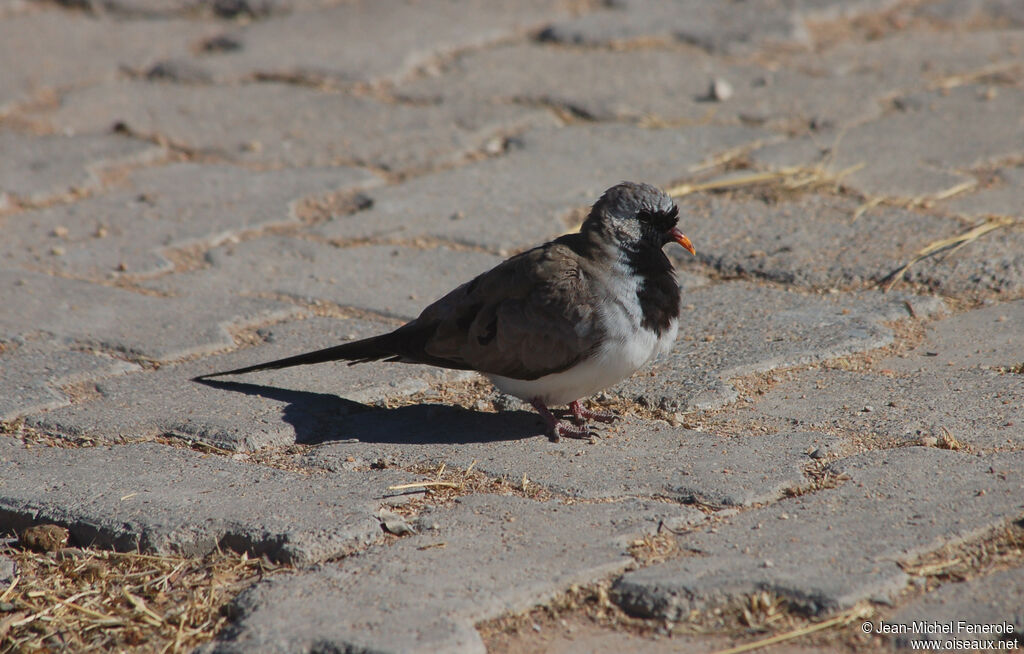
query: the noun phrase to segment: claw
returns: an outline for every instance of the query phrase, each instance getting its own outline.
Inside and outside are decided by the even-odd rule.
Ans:
[[[568,424],[564,422],[558,422],[554,427],[555,434],[559,437],[563,436],[571,438],[586,439],[595,435],[596,431],[588,425],[576,426]]]
[[[591,410],[584,407],[578,399],[569,405],[575,422],[582,425],[587,420],[594,420],[605,423],[611,423],[620,418],[617,414],[610,412],[600,412]]]
[[[558,420],[539,398],[535,398],[530,402],[548,426],[550,436],[554,442],[558,442],[562,436],[580,439],[593,439],[599,434],[599,430],[585,422],[589,419],[607,423],[618,419],[618,415],[592,411],[583,407],[578,400],[571,403],[570,408],[573,424]]]

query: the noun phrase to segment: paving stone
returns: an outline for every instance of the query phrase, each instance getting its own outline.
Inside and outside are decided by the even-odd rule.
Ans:
[[[32,3],[28,0],[0,0],[0,17],[6,18],[12,16],[22,13],[26,13],[32,9]]]
[[[630,613],[674,620],[702,608],[762,590],[776,592],[811,613],[833,612],[870,598],[885,602],[896,596],[909,582],[898,563],[949,543],[962,542],[1019,515],[1024,484],[1024,452],[977,456],[932,448],[911,447],[865,453],[841,461],[837,468],[852,478],[840,486],[785,500],[727,518],[712,529],[689,532],[681,538],[681,545],[695,554],[624,574],[613,586],[614,599]]]
[[[396,87],[398,96],[421,102],[493,100],[553,104],[594,120],[619,120],[678,123],[752,123],[800,129],[847,125],[880,116],[884,101],[896,93],[925,88],[956,75],[987,69],[1011,68],[1019,58],[1024,41],[1023,33],[974,32],[920,35],[899,33],[899,37],[839,46],[828,52],[790,57],[785,66],[768,67],[731,63],[699,52],[645,48],[620,51],[531,44],[513,44],[467,52],[433,75],[420,77]],[[735,94],[726,101],[714,102],[708,96],[709,83],[717,78],[729,82]]]
[[[839,80],[811,76],[787,69],[774,72],[752,65],[730,65],[701,53],[642,49],[624,51],[581,49],[531,44],[516,44],[471,52],[456,60],[443,75],[421,78],[397,88],[399,96],[423,102],[483,100],[497,98],[506,101],[552,104],[593,120],[621,120],[671,123],[736,123],[740,121],[790,125],[802,119],[803,125],[845,123],[879,114],[881,110],[876,98],[863,92],[864,79]],[[708,86],[712,79],[726,79],[737,92],[726,102],[712,102],[708,97]]]
[[[945,429],[958,440],[976,448],[1020,448],[1024,443],[1024,374],[1014,372],[1024,361],[1020,346],[1020,326],[1024,320],[1024,300],[971,311],[929,325],[926,341],[903,357],[876,360],[873,372],[864,373],[832,369],[807,371],[794,380],[783,382],[760,397],[752,412],[806,428],[854,430],[902,443],[918,441],[923,435],[942,439]]]
[[[340,248],[329,244],[284,237],[270,237],[216,247],[205,255],[210,267],[194,272],[161,277],[146,286],[177,294],[194,288],[210,294],[252,295],[262,292],[292,296],[307,302],[324,301],[408,320],[417,316],[427,305],[461,284],[501,262],[501,257],[473,251],[454,251],[444,247],[426,248],[401,245],[364,245]]]
[[[989,24],[1002,28],[1019,27],[1024,26],[1024,7],[1014,0],[936,0],[913,8],[914,14],[951,23]]]
[[[881,195],[903,197],[932,196],[959,185],[971,182],[974,178],[961,170],[1024,155],[1024,128],[1019,119],[1019,108],[1024,101],[1024,90],[1010,86],[985,87],[977,85],[967,85],[941,91],[914,93],[894,99],[892,110],[884,116],[838,134],[826,133],[767,146],[752,155],[757,161],[774,166],[815,165],[827,154],[827,169],[836,172],[864,166],[843,176],[843,184],[870,196]],[[957,134],[956,139],[922,138],[921,134]]]
[[[703,126],[681,129],[644,129],[620,125],[573,125],[562,128],[530,130],[514,140],[509,152],[504,156],[409,180],[402,184],[369,192],[374,204],[369,210],[338,218],[317,228],[318,234],[337,239],[387,237],[407,239],[428,236],[489,248],[500,253],[536,244],[566,231],[568,223],[559,219],[572,209],[591,206],[605,189],[625,179],[665,184],[683,175],[688,168],[730,148],[773,137],[771,133],[756,128]]]
[[[0,556],[0,584],[9,584],[17,575],[18,568],[14,561],[4,556]]]
[[[224,349],[234,344],[227,328],[282,319],[299,311],[294,305],[258,298],[210,298],[197,295],[171,298],[142,294],[127,290],[33,272],[0,268],[0,306],[18,308],[0,313],[0,338],[7,340],[44,330],[57,339],[74,341],[82,345],[96,346],[163,361]]]
[[[209,652],[373,651],[378,652],[484,652],[484,646],[473,623],[509,612],[525,610],[572,585],[625,570],[633,560],[624,552],[631,539],[655,531],[660,520],[672,522],[699,520],[693,509],[662,503],[630,501],[614,503],[564,505],[556,502],[539,503],[513,496],[473,495],[460,498],[454,506],[429,510],[419,519],[420,533],[316,571],[268,579],[241,593],[233,608],[238,617],[229,632],[203,650]]]
[[[887,626],[905,625],[909,633],[895,637],[897,646],[909,649],[911,640],[954,641],[961,643],[968,641],[1016,641],[1016,646],[1007,649],[1018,649],[1024,640],[1024,608],[1019,600],[1024,594],[1024,567],[998,571],[960,583],[948,583],[903,607],[887,621]],[[924,634],[914,631],[914,623],[950,626],[951,633]],[[974,625],[990,626],[998,630],[994,632],[982,633],[972,630]],[[984,647],[966,647],[965,649],[987,649]]]
[[[376,411],[351,417],[342,427],[347,441],[326,444],[303,459],[304,464],[334,470],[363,466],[381,460],[404,466],[444,463],[450,469],[472,468],[494,476],[527,481],[569,496],[591,499],[634,497],[660,497],[682,502],[697,502],[716,507],[749,505],[779,499],[787,489],[805,486],[804,467],[811,461],[807,453],[820,445],[828,448],[830,439],[819,434],[795,433],[725,437],[631,419],[605,431],[612,435],[593,444],[566,439],[553,443],[539,433],[544,429],[538,420],[531,433],[539,434],[536,438],[511,437],[514,427],[530,428],[529,415],[484,414],[427,406],[386,412]],[[502,415],[506,432],[497,426]]]
[[[697,260],[727,276],[755,276],[786,284],[815,288],[878,288],[928,244],[967,232],[971,224],[949,216],[883,206],[875,207],[857,216],[862,204],[846,197],[806,196],[791,200],[740,198],[714,195],[692,196],[678,200],[682,215],[702,217],[687,228],[687,235],[698,244]],[[1024,228],[1018,225],[1000,228],[954,252],[942,253],[916,263],[900,278],[944,295],[995,295],[1005,300],[1024,295]],[[1007,188],[1005,199],[1009,201],[1014,192]],[[683,258],[684,266],[693,264]]]
[[[189,381],[193,376],[249,365],[380,333],[390,326],[360,320],[315,318],[262,328],[257,332],[267,344],[173,366],[164,366],[156,371],[122,376],[96,383],[96,399],[28,417],[27,422],[49,432],[106,441],[163,435],[207,443],[223,449],[245,451],[297,443],[317,443],[329,438],[346,414],[366,410],[365,404],[426,390],[432,381],[459,378],[460,372],[448,376],[428,367],[391,365],[326,365],[294,368],[202,383]]]
[[[897,3],[887,0],[860,0],[849,2],[838,0],[771,0],[755,3],[709,3],[691,0],[679,0],[669,3],[652,0],[618,0],[603,11],[593,11],[578,17],[558,22],[543,32],[542,39],[570,43],[605,44],[654,37],[664,38],[693,44],[713,53],[731,53],[749,51],[766,42],[792,42],[802,45],[811,45],[806,22],[883,10]]]
[[[678,202],[682,215],[699,216],[686,233],[694,242],[705,244],[697,253],[698,260],[727,276],[755,276],[786,284],[816,288],[862,288],[874,286],[883,281],[927,244],[965,231],[963,224],[956,219],[886,207],[876,207],[855,218],[860,203],[848,198],[810,195],[790,200],[745,199],[714,195],[683,197]],[[985,268],[988,249],[980,242],[960,251],[958,258],[969,257],[977,272]],[[952,260],[942,260],[939,269],[924,277],[944,290]]]
[[[169,271],[174,266],[165,256],[164,249],[200,244],[213,246],[241,231],[300,222],[293,205],[303,198],[373,186],[379,180],[366,170],[347,168],[253,172],[231,166],[181,163],[136,171],[123,189],[77,202],[19,214],[8,220],[0,253],[10,262],[57,271],[61,274],[100,279],[126,273],[144,276]]]
[[[54,408],[68,404],[70,400],[59,387],[94,378],[100,378],[138,369],[136,365],[99,354],[69,349],[67,345],[36,335],[36,338],[20,338],[0,343],[0,421],[11,420],[28,413]]]
[[[0,22],[0,59],[4,64],[0,69],[0,116],[11,108],[14,102],[27,100],[40,92],[73,88],[116,78],[122,65],[131,68],[187,52],[189,43],[208,31],[209,27],[198,22],[178,20],[124,22],[105,17],[90,16],[84,13],[54,10],[36,10],[5,17]]]
[[[948,211],[969,216],[1001,215],[1019,218],[1024,216],[1024,166],[997,169],[994,185],[973,192],[960,194],[944,202],[939,205]]]
[[[376,515],[389,486],[408,476],[389,471],[353,472],[309,476],[152,443],[142,443],[111,447],[27,449],[11,438],[0,439],[0,514],[5,525],[16,530],[35,523],[54,523],[67,526],[77,545],[199,557],[219,548],[229,548],[285,562],[302,565],[345,555],[377,538],[381,532]]]
[[[659,634],[643,635],[598,624],[586,617],[566,616],[554,624],[546,622],[537,623],[537,629],[524,630],[508,634],[501,633],[493,634],[486,644],[493,651],[507,651],[511,645],[522,647],[523,651],[540,652],[547,654],[620,654],[624,652],[642,652],[646,654],[677,654],[682,651],[694,654],[706,654],[728,648],[734,644],[730,639],[716,635],[686,635],[676,634],[666,637]],[[810,654],[802,649],[793,651],[793,654]]]
[[[59,108],[43,117],[56,129],[92,133],[123,122],[132,132],[158,136],[181,146],[237,161],[276,167],[369,164],[395,170],[429,168],[457,161],[468,153],[481,150],[487,142],[503,133],[530,126],[556,124],[553,115],[541,109],[489,103],[454,103],[442,105],[416,106],[405,103],[388,103],[372,98],[319,90],[283,83],[265,83],[236,86],[187,85],[144,81],[124,81],[85,88],[67,95]]]
[[[373,2],[348,2],[318,10],[296,12],[274,20],[253,22],[241,28],[225,31],[224,36],[241,46],[227,51],[217,51],[197,60],[222,79],[243,79],[258,75],[266,77],[301,77],[346,83],[398,78],[441,55],[514,37],[569,14],[564,4],[542,0],[527,0],[513,3],[463,2],[456,0],[428,0],[411,4],[402,0],[377,0]]]
[[[605,625],[578,614],[570,614],[554,623],[545,620],[536,622],[537,628],[507,633],[492,633],[486,644],[490,651],[509,651],[513,646],[528,652],[543,652],[547,654],[620,654],[624,652],[642,652],[646,654],[677,654],[682,651],[691,654],[709,654],[742,645],[745,641],[758,640],[756,635],[727,636],[720,633],[691,634],[683,632],[630,632],[616,625]],[[835,645],[794,644],[791,640],[757,649],[764,654],[834,654]]]
[[[219,18],[231,18],[243,20],[287,14],[291,12],[323,7],[330,4],[332,0],[54,0],[59,4],[78,9],[84,8],[96,14],[130,18],[164,18],[173,16],[194,17],[198,15],[211,14]]]
[[[96,190],[102,186],[100,176],[104,168],[119,164],[144,161],[158,156],[162,151],[145,143],[113,135],[91,135],[79,137],[52,135],[31,135],[8,131],[0,131],[0,151],[4,152],[4,157],[0,158],[0,211],[5,205],[30,204],[41,204],[75,192]]]
[[[892,295],[871,292],[831,295],[805,295],[742,283],[724,283],[696,289],[684,295],[679,339],[671,352],[655,362],[653,366],[612,388],[610,392],[654,407],[678,411],[708,410],[722,407],[739,396],[728,379],[784,367],[806,364],[882,347],[892,342],[894,333],[882,323],[910,317],[905,302],[910,302],[920,317],[942,311],[942,302],[934,298]]]
[[[1019,222],[1011,226],[1002,227],[955,251],[950,250],[915,264],[904,276],[906,280],[923,285],[934,291],[948,295],[987,296],[1003,300],[1010,300],[1024,297],[1024,223]],[[970,226],[966,226],[949,236],[958,235],[967,231]],[[973,225],[980,225],[983,221],[977,221]]]
[[[1018,30],[996,29],[995,30],[901,31],[865,43],[859,39],[844,40],[821,53],[796,56],[789,62],[812,76],[853,77],[872,81],[885,88],[876,90],[878,98],[888,98],[929,89],[955,88],[970,79],[995,85],[1010,84],[1021,75],[1016,64],[1024,46],[1024,35]],[[926,9],[923,4],[910,10]]]
[[[1021,408],[1024,397],[1024,382],[1019,375],[981,370],[927,370],[907,375],[893,376],[843,371],[819,371],[806,373],[797,384],[787,384],[768,393],[754,412],[796,427],[850,430],[888,442],[917,442],[923,437],[943,438],[946,430],[959,441],[975,448],[1019,448],[1024,442],[1024,412]]]

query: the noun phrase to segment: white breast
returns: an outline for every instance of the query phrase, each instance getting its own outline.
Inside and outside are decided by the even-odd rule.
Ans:
[[[678,330],[678,320],[673,320],[669,328],[659,338],[653,331],[642,327],[642,314],[637,297],[638,277],[627,270],[615,271],[621,274],[609,275],[611,296],[623,299],[620,303],[607,303],[599,313],[600,327],[606,338],[593,355],[564,371],[532,380],[513,379],[497,375],[486,375],[500,391],[528,400],[536,398],[549,405],[561,405],[589,396],[626,378],[657,355],[668,351],[675,342]]]

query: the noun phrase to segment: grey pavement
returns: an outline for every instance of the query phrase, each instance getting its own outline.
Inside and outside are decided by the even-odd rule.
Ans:
[[[236,607],[240,614],[236,630],[209,650],[216,652],[294,652],[327,647],[340,650],[427,652],[481,652],[484,647],[473,626],[476,621],[531,607],[539,598],[550,597],[564,587],[624,571],[633,562],[624,549],[636,537],[657,528],[658,522],[671,521],[674,525],[701,514],[692,508],[652,501],[569,505],[484,494],[464,498],[452,507],[438,508],[420,517],[419,534],[338,564],[258,585],[240,597]],[[309,617],[299,622],[291,618],[297,611]],[[446,610],[437,611],[437,602],[444,602]],[[394,592],[397,579],[404,592]]]
[[[902,608],[892,618],[892,624],[908,626],[913,635],[914,623],[923,624],[952,625],[952,632],[927,634],[924,639],[936,641],[953,640],[957,641],[986,640],[1013,642],[1019,647],[1024,640],[1024,611],[1018,599],[1024,595],[1024,576],[1020,568],[995,571],[988,575],[959,583],[950,584],[931,594],[925,595]],[[909,648],[912,635],[901,634],[896,639],[897,645]],[[973,625],[991,625],[998,628],[986,633]]]
[[[225,160],[268,167],[338,166],[348,164],[373,166],[399,172],[428,169],[443,163],[455,163],[472,153],[483,152],[488,141],[533,125],[548,125],[556,122],[546,111],[510,105],[456,103],[430,106],[396,105],[370,97],[325,92],[284,83],[250,84],[236,87],[140,80],[122,80],[69,92],[54,112],[36,117],[50,129],[78,134],[102,133],[115,123],[136,134],[168,141],[181,148]],[[348,132],[346,126],[359,124],[359,131]],[[174,89],[173,100],[168,101],[168,85]]]
[[[26,450],[14,442],[4,442],[1,512],[9,526],[18,529],[37,521],[67,525],[77,543],[83,545],[201,556],[219,548],[241,549],[284,562],[311,563],[345,555],[378,538],[381,533],[376,514],[389,495],[386,487],[409,478],[387,470],[376,471],[372,480],[361,474],[309,475],[246,464],[185,449],[147,442],[109,448],[102,446],[74,449],[50,448]],[[289,499],[298,492],[311,500],[297,505]],[[42,470],[50,482],[39,484]]]
[[[0,3],[0,511],[0,539],[34,523],[67,526],[74,545],[200,556],[219,547],[270,557],[293,569],[252,584],[232,601],[229,624],[202,652],[664,650],[670,643],[706,652],[746,640],[726,631],[655,642],[651,634],[770,590],[804,613],[824,617],[865,602],[893,625],[923,621],[1021,624],[1021,555],[960,581],[927,582],[906,564],[948,545],[981,541],[1024,518],[1024,122],[1024,13],[1014,0],[759,0],[742,3],[536,0],[496,3],[443,0],[106,0]],[[681,229],[695,242],[697,257],[671,251],[685,299],[679,338],[669,354],[593,399],[621,413],[593,439],[550,441],[534,411],[478,383],[473,373],[391,363],[323,364],[196,383],[190,379],[391,330],[442,294],[516,252],[575,228],[600,192],[623,179],[701,190],[680,193]],[[646,636],[609,624],[550,635],[505,633],[500,646],[480,623],[555,601],[573,585],[610,584],[613,608],[648,621]],[[426,482],[442,466],[455,477],[470,468],[482,481],[438,497],[416,486],[396,494],[388,486]],[[630,548],[634,540],[674,539],[676,554],[655,563]],[[412,532],[386,537],[380,511],[397,506]],[[953,240],[989,220],[1000,226],[965,243]],[[14,567],[0,559],[2,591]],[[892,277],[930,246],[939,250]]]
[[[624,179],[645,178],[663,185],[686,174],[687,169],[704,164],[720,152],[776,139],[766,130],[741,126],[698,126],[688,129],[644,129],[628,125],[585,124],[530,130],[508,139],[506,156],[489,158],[474,165],[451,168],[414,178],[399,186],[390,186],[366,193],[373,203],[364,211],[320,224],[315,232],[343,242],[351,239],[431,237],[505,253],[527,247],[575,228],[582,219],[567,220],[574,210],[588,207],[603,190]]]
[[[122,165],[138,164],[164,154],[163,150],[141,142],[123,139],[111,134],[95,134],[78,137],[61,134],[45,135],[32,135],[11,131],[0,131],[0,149],[6,154],[0,162],[0,180],[4,180],[0,192],[0,212],[19,206],[43,205],[80,195],[103,187],[103,173]]]
[[[983,222],[990,214],[1015,215],[1009,206],[1021,189],[1011,178],[977,194],[984,197],[974,214],[935,215],[882,205],[862,212],[865,203],[844,197],[805,196],[777,201],[754,198],[687,197],[683,203],[693,211],[710,217],[690,230],[709,247],[698,252],[698,258],[721,274],[760,278],[796,287],[851,289],[872,288],[882,283],[930,243],[958,235]],[[968,248],[942,254],[917,264],[904,275],[907,280],[940,295],[962,295],[981,292],[993,292],[1019,298],[1024,288],[1024,232],[1019,225],[1000,228]]]
[[[208,248],[245,231],[280,227],[300,222],[295,206],[298,201],[372,186],[378,179],[364,170],[339,168],[278,172],[252,172],[224,165],[198,165],[180,163],[148,168],[133,175],[117,191],[12,217],[19,227],[3,245],[4,261],[23,264],[26,268],[53,270],[74,278],[99,279],[128,275],[142,277],[170,271],[174,267],[165,252],[198,246]],[[187,184],[189,193],[177,192]]]
[[[887,602],[908,585],[908,576],[899,565],[900,561],[949,543],[958,543],[1019,516],[1024,482],[1020,473],[1021,453],[979,457],[931,448],[917,447],[859,454],[835,464],[835,469],[849,479],[836,488],[786,500],[738,515],[726,525],[702,530],[686,539],[693,555],[626,574],[613,586],[620,605],[637,614],[673,619],[687,615],[690,610],[766,589],[783,596],[813,614],[852,606],[863,599]]]
[[[779,383],[748,409],[741,410],[741,415],[774,421],[781,426],[805,428],[849,430],[870,439],[899,444],[919,442],[923,438],[941,439],[947,432],[965,446],[976,450],[1019,449],[1024,438],[1024,375],[1011,371],[1020,369],[1017,362],[1021,357],[1021,326],[1024,319],[1024,302],[1017,301],[980,308],[930,325],[922,343],[907,353],[878,360],[873,371],[844,370],[840,367],[810,371],[796,380]]]
[[[769,146],[755,155],[759,161],[776,166],[805,164],[816,157],[827,163],[827,168],[835,172],[851,170],[842,181],[867,196],[889,196],[909,198],[941,196],[945,192],[972,181],[970,170],[1014,159],[1018,152],[1016,145],[1024,136],[1017,109],[1024,97],[1012,76],[982,85],[973,84],[915,92],[892,98],[886,112],[879,118],[842,131],[835,130]],[[920,141],[912,136],[916,129],[937,137]],[[958,138],[946,139],[938,136],[957,132]]]

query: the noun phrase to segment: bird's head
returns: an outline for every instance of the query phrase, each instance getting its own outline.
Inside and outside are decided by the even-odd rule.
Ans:
[[[608,189],[593,206],[580,231],[596,231],[603,238],[612,240],[621,246],[631,250],[645,245],[660,248],[673,240],[694,255],[696,251],[689,239],[677,228],[678,218],[678,209],[673,200],[660,189],[644,183],[623,182]]]

